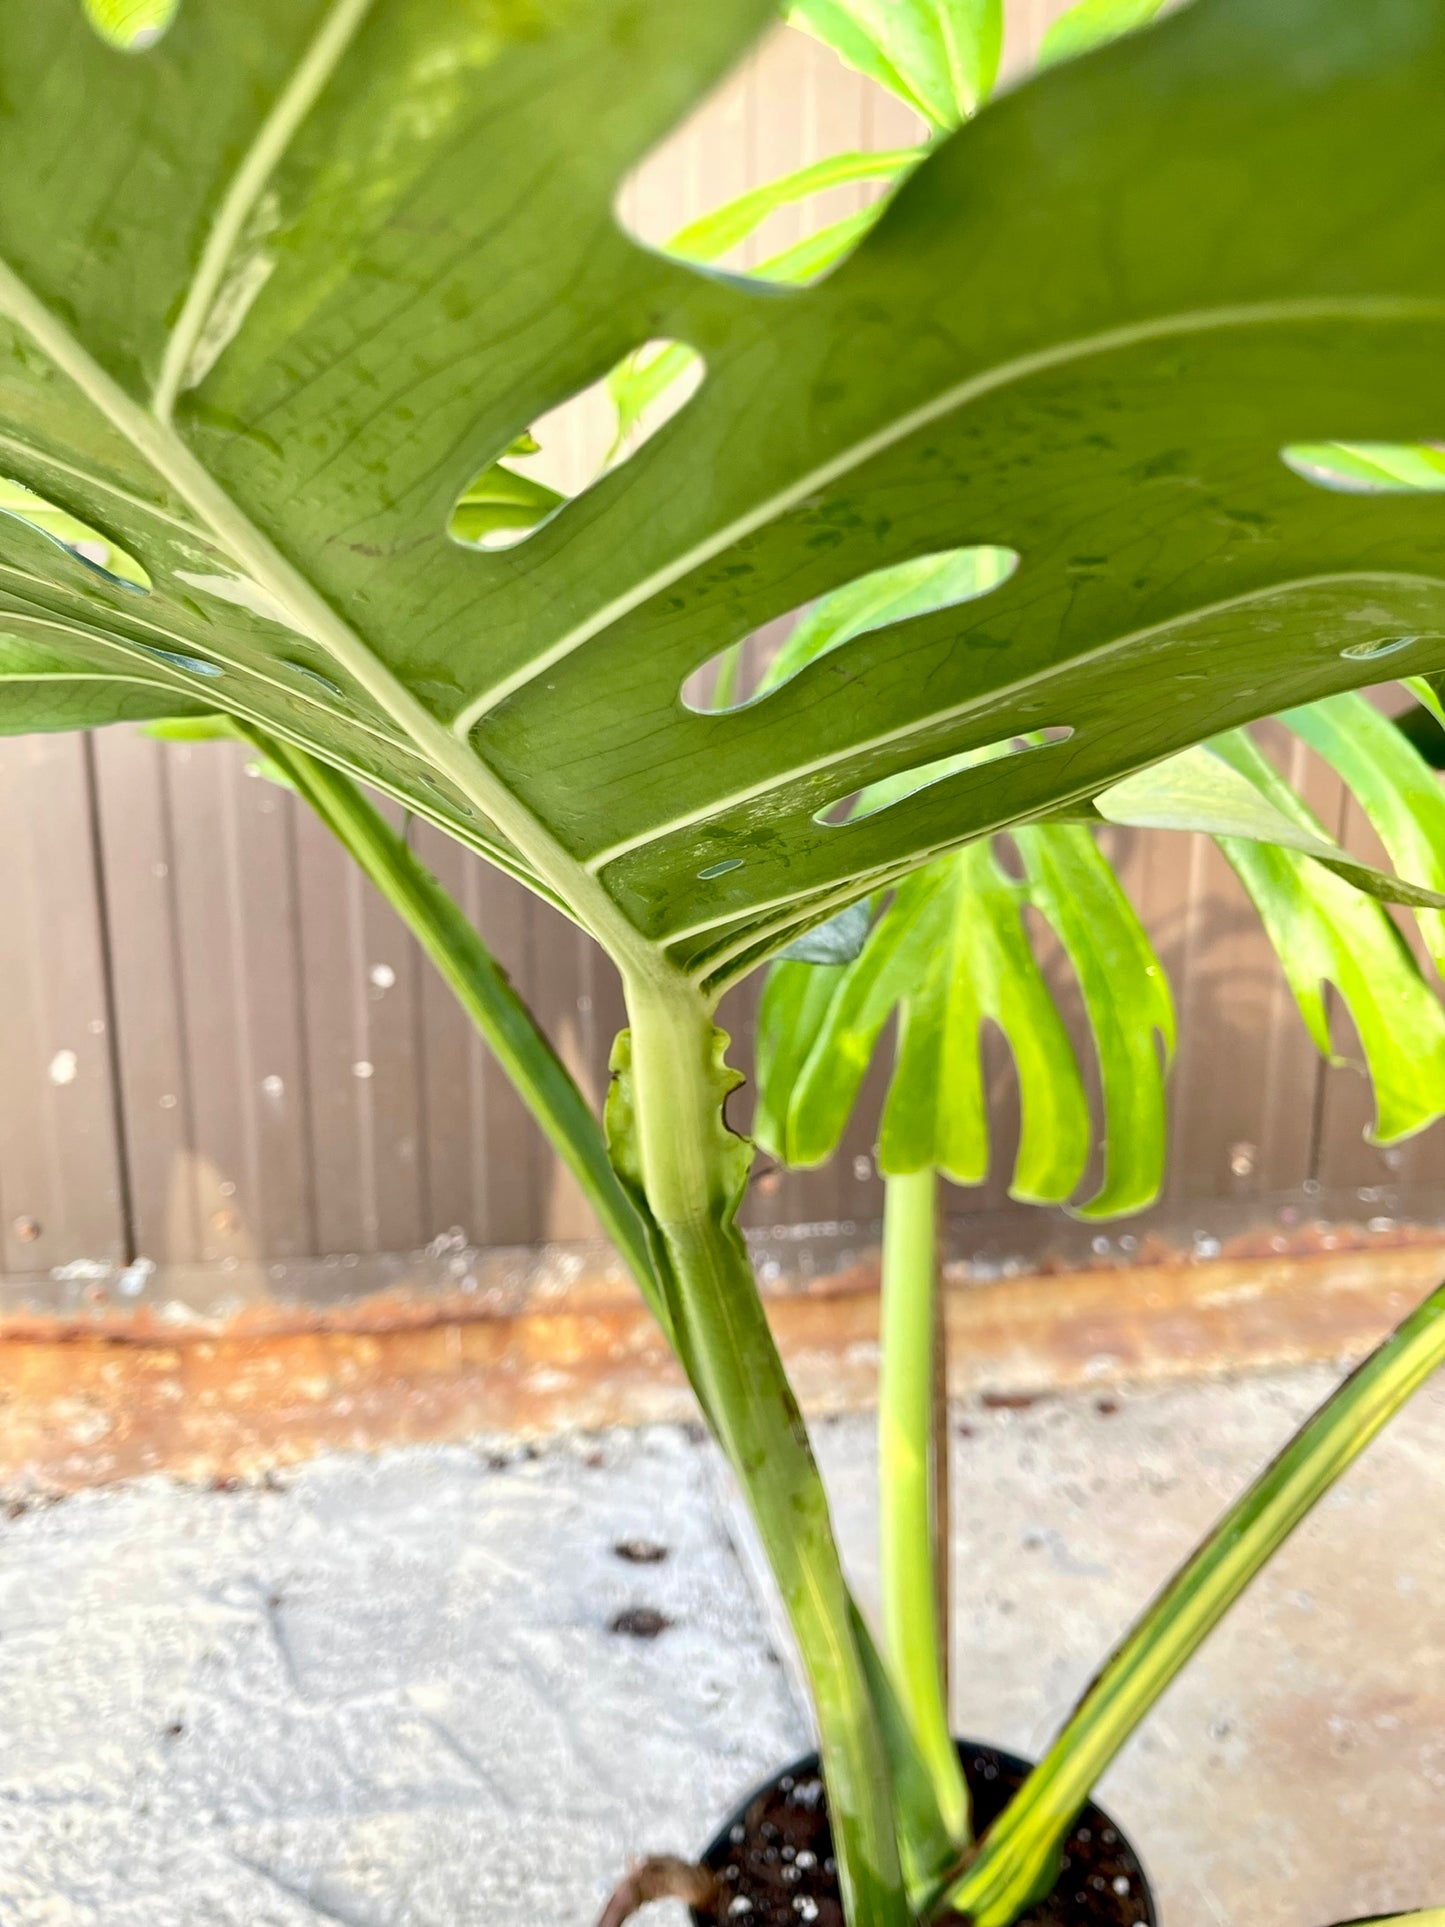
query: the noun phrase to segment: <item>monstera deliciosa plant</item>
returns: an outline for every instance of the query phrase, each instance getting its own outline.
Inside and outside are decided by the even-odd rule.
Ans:
[[[580,1175],[651,1302],[746,1493],[792,1621],[814,1698],[841,1908],[851,1927],[898,1927],[955,1914],[1002,1927],[1054,1885],[1062,1844],[1101,1770],[1262,1563],[1445,1354],[1445,1290],[1435,1293],[1300,1432],[1129,1634],[1041,1764],[985,1828],[937,1755],[909,1663],[879,1655],[847,1589],[817,1472],[735,1222],[751,1151],[723,1117],[735,1079],[713,1013],[723,992],[784,948],[847,953],[838,916],[988,837],[1099,822],[1196,828],[1311,859],[1373,896],[1438,910],[1434,883],[1360,865],[1270,794],[1233,734],[1257,718],[1404,673],[1428,695],[1445,664],[1445,582],[1433,571],[1444,502],[1418,474],[1445,407],[1445,272],[1436,243],[1445,202],[1445,0],[1201,0],[1158,28],[1048,72],[948,136],[988,92],[989,8],[803,0],[796,12],[864,68],[881,59],[938,130],[855,251],[816,285],[740,277],[630,241],[612,212],[622,179],[768,24],[773,0],[340,0],[95,0],[96,31],[74,0],[9,0],[0,15],[0,725],[13,732],[145,720],[206,732],[219,714],[311,801],[408,917]],[[537,891],[609,951],[627,994],[604,1139],[484,947],[352,780],[399,800]],[[638,400],[663,355],[703,378],[671,422],[576,500],[542,492],[523,467],[540,417],[603,379]],[[925,563],[972,569],[970,591],[852,621],[746,701],[697,706],[683,686],[768,621]],[[944,98],[926,86],[929,19],[954,70],[976,75]],[[711,1887],[697,1904],[736,1915],[748,1893]],[[654,1890],[634,1877],[610,1918]]]

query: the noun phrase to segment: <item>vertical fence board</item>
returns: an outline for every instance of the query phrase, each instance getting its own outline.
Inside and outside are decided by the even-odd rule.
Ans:
[[[193,1159],[195,1126],[181,961],[169,774],[171,751],[137,731],[122,728],[99,731],[94,740],[118,1037],[117,1060],[131,1191],[130,1213],[137,1253],[163,1264],[196,1262],[203,1253]]]
[[[542,1185],[550,1160],[537,1126],[435,972],[423,975],[421,1004],[424,1117],[432,1236],[456,1227],[477,1243],[502,1245],[526,1242],[546,1235]],[[490,870],[431,826],[414,826],[416,851],[454,895],[516,988],[531,998],[532,898],[519,884]]]
[[[4,1213],[3,1262],[10,1271],[33,1271],[82,1258],[109,1261],[124,1256],[126,1240],[105,976],[105,939],[98,893],[87,743],[78,737],[46,736],[0,742],[0,1068],[0,1207]]]
[[[419,1062],[416,1053],[420,960],[407,930],[317,819],[298,810],[297,843],[300,907],[300,970],[309,1092],[309,1138],[319,1250],[371,1252],[412,1248],[426,1239]],[[401,813],[386,803],[382,809],[395,826]]]
[[[306,1088],[298,976],[298,924],[293,842],[295,799],[261,779],[246,775],[246,757],[232,745],[177,745],[169,757],[181,968],[193,1111],[192,1166],[203,1259],[297,1256],[315,1248],[305,1113]]]

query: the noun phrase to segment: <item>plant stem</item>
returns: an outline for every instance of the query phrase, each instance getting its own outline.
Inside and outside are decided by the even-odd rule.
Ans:
[[[1122,1641],[1046,1755],[988,1835],[960,1880],[942,1883],[924,1910],[931,1919],[946,1905],[970,1916],[977,1927],[1006,1927],[1053,1883],[1060,1844],[1099,1777],[1186,1662],[1282,1544],[1403,1404],[1445,1363],[1445,1289],[1443,1284],[1336,1391],[1217,1525]]]
[[[609,1159],[601,1126],[580,1090],[460,908],[347,776],[304,752],[248,725],[234,727],[288,780],[353,857],[420,942],[557,1152],[572,1172],[665,1332],[671,1333],[668,1312],[641,1218],[619,1181]]]
[[[751,1152],[725,1125],[721,1105],[736,1080],[721,1066],[723,1039],[700,992],[682,983],[627,984],[632,1031],[618,1043],[618,1081],[609,1115],[615,1159],[640,1187],[656,1227],[677,1345],[722,1447],[741,1483],[795,1632],[813,1697],[846,1916],[851,1927],[909,1927],[911,1916],[903,1894],[889,1766],[855,1633],[827,1501],[801,1415],[776,1348],[736,1219]]]
[[[937,1472],[940,1449],[935,1422],[939,1353],[937,1338],[937,1175],[930,1169],[888,1178],[885,1189],[879,1403],[879,1497],[883,1618],[886,1648],[902,1705],[928,1769],[944,1825],[961,1845],[969,1839],[969,1795],[951,1734],[943,1643],[948,1634],[940,1577],[946,1556],[946,1523],[941,1517]]]

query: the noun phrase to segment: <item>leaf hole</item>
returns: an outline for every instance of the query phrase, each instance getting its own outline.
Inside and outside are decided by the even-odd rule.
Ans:
[[[789,99],[805,99],[836,85],[836,56],[808,35],[782,27],[759,54],[732,71],[624,179],[613,207],[619,227],[644,247],[694,268],[743,275],[778,288],[806,286],[841,264],[875,222],[888,198],[920,159],[928,126],[903,101],[867,80],[866,147],[847,147],[845,130],[809,114],[767,117],[765,183],[756,185],[758,95],[763,88]],[[699,186],[715,189],[705,203]]]
[[[958,774],[1010,757],[1056,746],[1071,739],[1074,733],[1072,726],[1054,725],[932,760],[856,790],[814,813],[814,821],[825,828],[837,828],[856,823],[899,804],[912,795]]]
[[[710,881],[730,873],[742,867],[743,859],[735,857],[721,860],[705,867],[697,872],[698,881]]]
[[[981,544],[939,552],[873,571],[802,607],[747,640],[718,653],[687,679],[680,692],[684,706],[698,714],[722,714],[745,708],[776,692],[813,662],[861,636],[888,626],[971,602],[1001,586],[1013,575],[1021,559],[1014,549]]]
[[[491,550],[511,548],[535,535],[571,504],[645,445],[696,393],[706,372],[700,356],[684,343],[661,339],[642,343],[606,375],[549,411],[491,460],[462,493],[450,519],[449,534],[462,545]]]
[[[22,484],[0,476],[0,514],[30,526],[104,580],[131,592],[148,593],[152,580],[137,559],[114,540]]]
[[[1396,637],[1387,637],[1347,646],[1339,652],[1343,658],[1355,660],[1371,660],[1396,654],[1424,640],[1420,635],[1405,635]]]
[[[1409,494],[1445,492],[1445,443],[1330,442],[1288,445],[1280,451],[1282,460],[1293,472],[1312,485],[1331,492],[1351,494]]]
[[[1014,838],[1006,833],[997,835],[992,840],[992,850],[995,861],[1001,873],[1012,881],[1021,883],[1026,880],[1027,874],[1021,853]]]
[[[109,45],[126,52],[141,53],[157,45],[172,25],[179,9],[179,0],[84,0],[85,15],[98,36]]]
[[[225,674],[223,667],[213,661],[183,652],[169,650],[153,645],[132,642],[129,646],[136,649],[150,657],[184,673],[208,679],[218,679]]]
[[[345,692],[341,686],[330,677],[303,660],[295,657],[282,657],[281,663],[294,674],[311,683],[322,688],[335,697],[345,699]]]

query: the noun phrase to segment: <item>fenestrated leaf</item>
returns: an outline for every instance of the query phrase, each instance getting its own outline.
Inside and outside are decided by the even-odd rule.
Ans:
[[[788,19],[824,40],[850,65],[881,83],[939,128],[952,128],[979,110],[994,85],[1002,46],[1003,0],[792,0]]]
[[[1103,1135],[1108,1145],[1104,1182],[1081,1214],[1099,1218],[1141,1208],[1159,1189],[1164,1157],[1164,1070],[1158,1045],[1173,1049],[1173,1015],[1167,982],[1139,922],[1088,830],[1053,824],[1015,832],[1025,878],[1009,877],[986,842],[930,865],[902,885],[877,922],[857,962],[841,971],[780,962],[770,973],[760,1012],[756,1133],[765,1145],[794,1166],[819,1163],[837,1148],[887,1019],[897,1011],[900,1033],[880,1131],[879,1166],[886,1176],[934,1167],[961,1184],[976,1184],[989,1173],[991,1146],[982,1058],[984,1024],[995,1023],[1010,1045],[1019,1078],[1022,1129],[1010,1192],[1021,1199],[1058,1204],[1071,1196],[1083,1175],[1091,1144],[1089,1105],[1075,1052],[1022,920],[1030,903],[1053,925],[1078,976],[1101,1070]]]
[[[1010,550],[986,546],[941,552],[874,572],[819,599],[796,624],[760,677],[754,700],[783,685],[810,663],[862,635],[915,617],[954,607],[987,593],[1009,577],[1019,560]]]
[[[1403,937],[1382,907],[1306,856],[1265,843],[1223,838],[1219,844],[1246,888],[1277,953],[1316,1048],[1334,1064],[1353,1062],[1334,1047],[1324,989],[1332,984],[1349,1010],[1366,1060],[1354,1066],[1370,1076],[1377,1108],[1369,1140],[1387,1144],[1420,1130],[1445,1111],[1445,1010],[1427,985]],[[1309,811],[1248,735],[1237,731],[1212,747],[1276,809],[1308,830],[1319,828]]]
[[[112,715],[222,709],[307,747],[431,816],[568,906],[635,976],[674,966],[720,986],[827,915],[963,841],[1076,802],[1208,735],[1373,678],[1381,647],[1401,674],[1445,669],[1439,494],[1341,495],[1291,472],[1279,450],[1333,437],[1356,444],[1418,441],[1444,413],[1445,5],[1432,1],[1210,1],[1003,98],[928,156],[851,259],[818,287],[790,295],[672,263],[626,240],[611,215],[618,183],[767,23],[767,0],[535,0],[488,15],[417,0],[217,0],[184,8],[157,47],[119,53],[60,0],[6,0],[0,30],[8,112],[0,123],[0,419],[5,473],[136,556],[154,585],[147,598],[105,581],[34,528],[0,517],[6,728]],[[701,393],[640,452],[511,552],[474,553],[446,532],[456,496],[536,420],[656,338],[694,346],[709,371]],[[986,597],[861,633],[746,710],[699,716],[678,703],[687,676],[755,627],[874,571],[968,544],[1009,547],[1023,562]],[[839,827],[821,820],[843,797],[957,755],[956,773]],[[985,753],[1051,727],[1073,734],[1023,755]]]

